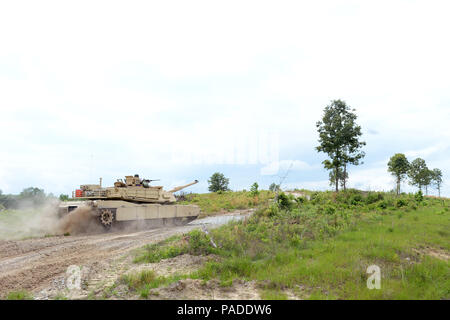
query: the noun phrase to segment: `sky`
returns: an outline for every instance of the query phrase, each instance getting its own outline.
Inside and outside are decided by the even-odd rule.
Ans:
[[[395,182],[387,171],[387,161],[394,153],[405,153],[410,161],[417,157],[425,159],[429,168],[440,168],[444,174],[443,194],[450,197],[450,44],[448,40],[450,3],[443,1],[390,0],[384,1],[92,1],[2,1],[0,6],[0,189],[5,193],[18,193],[26,187],[38,187],[54,194],[69,194],[81,184],[96,183],[101,176],[105,185],[110,185],[119,178],[136,173],[143,177],[162,180],[153,183],[168,188],[198,179],[199,183],[185,191],[207,192],[208,178],[216,171],[226,174],[233,190],[249,189],[255,180],[263,188],[282,181],[282,188],[330,189],[327,172],[321,164],[327,155],[316,153],[318,136],[315,124],[320,120],[324,107],[334,99],[341,99],[356,110],[366,144],[364,165],[349,167],[349,186],[369,190],[392,190]],[[406,183],[401,186],[404,191],[416,191]]]

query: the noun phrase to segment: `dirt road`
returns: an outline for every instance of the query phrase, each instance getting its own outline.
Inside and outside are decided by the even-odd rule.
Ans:
[[[14,241],[8,241],[0,240],[0,299],[10,292],[23,289],[32,292],[37,292],[42,289],[50,286],[52,281],[66,272],[68,266],[73,265],[89,266],[102,261],[107,261],[121,256],[136,248],[141,247],[146,244],[157,242],[176,234],[187,232],[195,228],[200,228],[203,221],[199,219],[188,225],[162,228],[133,232],[116,232],[77,236],[62,236],[38,238]],[[211,227],[229,221],[219,216],[216,221],[210,217],[204,222]]]
[[[188,226],[166,228],[130,233],[120,232],[83,236],[53,237],[15,241],[0,241],[0,298],[11,291],[22,289],[30,291],[36,291],[49,285],[51,280],[55,277],[66,272],[67,267],[71,265],[88,265],[97,261],[117,256],[130,250],[150,243],[159,241],[175,234],[189,231],[199,226],[187,225]]]

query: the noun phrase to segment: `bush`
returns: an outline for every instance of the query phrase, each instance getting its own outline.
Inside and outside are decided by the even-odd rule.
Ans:
[[[296,201],[298,205],[300,205],[306,202],[308,200],[304,197],[300,196],[296,198],[295,197],[295,201]]]
[[[194,230],[189,233],[189,248],[188,252],[191,254],[196,255],[208,254],[212,252],[212,248],[211,243],[209,238],[206,234],[199,230]]]
[[[394,205],[398,208],[403,207],[408,205],[408,202],[406,200],[402,199],[398,199],[396,202],[396,205]]]
[[[421,190],[419,190],[415,195],[415,200],[419,203],[421,203],[423,200],[424,199],[423,194]]]
[[[386,209],[388,206],[388,205],[387,201],[384,200],[378,204],[378,207],[382,209]]]
[[[277,202],[280,209],[287,210],[288,210],[292,207],[292,203],[288,196],[284,193],[280,193],[278,196]]]
[[[358,194],[353,195],[350,199],[350,204],[353,205],[358,205],[362,203],[363,199],[362,195]]]
[[[329,215],[331,215],[335,214],[336,210],[336,208],[335,207],[331,205],[327,205],[324,210],[325,213]]]
[[[257,182],[256,182],[251,186],[250,191],[251,195],[253,196],[257,196],[259,193],[258,188],[259,186]]]
[[[369,192],[365,200],[366,204],[372,204],[378,202],[378,201],[382,201],[384,198],[383,194],[379,192]]]

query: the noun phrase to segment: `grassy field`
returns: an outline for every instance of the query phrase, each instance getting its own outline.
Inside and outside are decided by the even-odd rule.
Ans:
[[[274,193],[269,191],[262,190],[257,195],[253,195],[251,192],[241,191],[233,192],[229,191],[220,193],[190,194],[186,194],[184,201],[178,202],[181,204],[193,204],[198,205],[201,209],[201,216],[207,216],[216,213],[236,210],[239,209],[243,209],[254,208],[261,205],[267,204],[270,200],[274,198]]]
[[[186,235],[172,238],[157,245],[147,246],[138,252],[135,262],[154,262],[185,253],[196,254],[214,254],[220,257],[219,261],[210,261],[197,271],[184,277],[208,280],[219,279],[225,285],[231,285],[235,279],[256,280],[260,285],[263,299],[287,299],[286,290],[293,292],[299,297],[311,299],[450,299],[450,270],[448,261],[450,249],[450,201],[406,195],[397,197],[389,193],[363,192],[351,190],[344,193],[320,192],[309,192],[310,199],[281,196],[278,204],[261,204],[253,216],[247,220],[234,223],[209,231],[218,248],[213,248],[207,235],[199,231],[194,231]],[[381,268],[381,289],[368,290],[367,285],[367,268],[372,264]],[[145,293],[146,285],[144,281],[133,287]],[[157,279],[160,284],[170,280]],[[213,207],[226,200],[221,198]],[[151,287],[156,287],[154,278]]]

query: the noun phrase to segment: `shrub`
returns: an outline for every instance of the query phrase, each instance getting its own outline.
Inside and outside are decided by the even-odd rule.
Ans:
[[[366,204],[372,204],[378,202],[378,201],[382,201],[384,198],[383,194],[379,192],[369,192],[365,200]]]
[[[384,201],[384,200],[378,204],[378,207],[382,209],[386,209],[388,206],[388,205],[387,201]]]
[[[336,212],[336,208],[335,207],[331,205],[327,205],[324,210],[324,214],[325,213],[329,215],[332,215]]]
[[[423,194],[421,190],[419,190],[415,195],[415,200],[419,203],[421,203],[423,200],[424,199]]]
[[[257,196],[259,193],[258,188],[259,186],[257,182],[256,182],[251,186],[250,191],[251,195],[253,196]]]
[[[305,203],[307,199],[304,197],[300,196],[296,198],[295,197],[295,201],[296,201],[298,205]]]
[[[361,195],[360,194],[357,194],[353,195],[350,199],[350,204],[353,205],[358,205],[362,203],[363,199]]]
[[[408,204],[406,200],[402,199],[398,199],[396,202],[396,205],[394,205],[398,208],[403,207],[408,205],[406,204]]]
[[[198,255],[211,253],[212,249],[209,237],[204,233],[199,230],[194,230],[189,233],[189,253],[194,255]]]
[[[277,202],[280,209],[287,210],[288,210],[292,207],[292,203],[288,196],[284,193],[280,193],[278,196]]]

